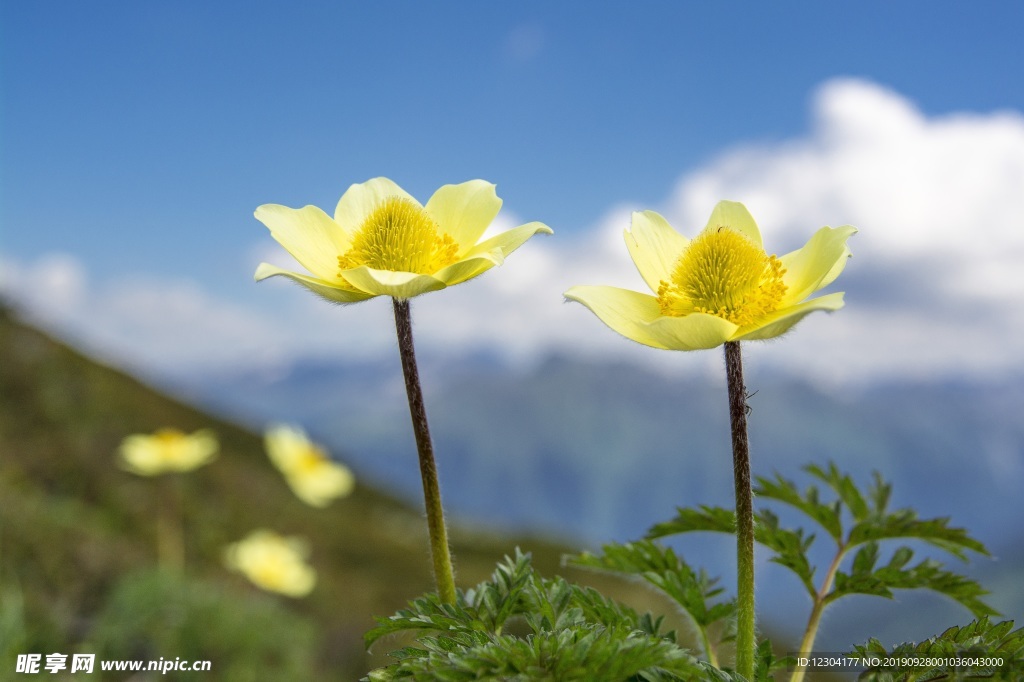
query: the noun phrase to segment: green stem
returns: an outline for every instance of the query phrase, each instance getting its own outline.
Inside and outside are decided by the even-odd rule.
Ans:
[[[754,521],[748,438],[746,420],[746,394],[743,380],[741,352],[739,342],[726,342],[725,355],[733,454],[737,537],[737,570],[738,574],[737,603],[736,671],[747,680],[753,680],[755,651],[754,578]]]
[[[181,474],[173,473],[161,477],[157,526],[158,564],[161,569],[179,575],[184,572],[184,538],[181,496]]]
[[[826,574],[822,584],[815,598],[814,602],[800,647],[797,656],[807,656],[813,647],[822,614],[826,604],[825,600],[832,586],[835,576],[846,550],[845,546],[840,546]],[[797,667],[789,682],[802,682],[806,670],[802,667]]]
[[[451,558],[441,500],[437,471],[415,356],[412,332],[410,305],[408,300],[393,299],[397,336],[413,428],[418,452],[425,502],[435,581],[440,599],[444,603],[454,604],[456,596]]]
[[[700,634],[702,645],[705,651],[709,664],[717,668],[718,666],[718,660],[717,655],[712,646],[706,628],[698,625],[698,630]]]

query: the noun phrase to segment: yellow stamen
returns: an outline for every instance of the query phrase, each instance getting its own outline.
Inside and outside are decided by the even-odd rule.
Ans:
[[[742,327],[752,324],[760,318],[776,310],[787,289],[782,279],[785,270],[777,256],[770,255],[739,232],[728,227],[723,226],[706,230],[690,242],[675,264],[670,282],[662,281],[657,293],[662,315],[681,316],[697,312],[715,315]]]
[[[434,220],[417,204],[405,197],[388,197],[371,212],[357,231],[353,239],[351,248],[343,255],[338,257],[339,266],[342,271],[365,265],[374,269],[422,274],[432,274],[457,260],[458,246],[450,236],[441,232]]]

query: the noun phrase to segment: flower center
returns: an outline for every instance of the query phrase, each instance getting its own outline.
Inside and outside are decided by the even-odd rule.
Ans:
[[[304,474],[308,474],[312,473],[321,467],[326,463],[327,459],[321,450],[313,446],[308,446],[302,450],[295,464],[295,470],[299,473]]]
[[[253,573],[256,581],[267,587],[275,589],[286,585],[288,572],[290,567],[289,562],[282,553],[283,549],[274,547],[267,550],[253,569]]]
[[[441,233],[438,226],[424,210],[409,199],[402,197],[388,197],[371,212],[356,232],[349,250],[343,255],[338,257],[339,266],[342,271],[365,265],[379,270],[409,272],[419,274],[432,274],[456,261],[458,246],[449,235]]]
[[[776,310],[787,288],[782,279],[785,270],[777,256],[769,255],[739,232],[724,226],[716,229],[706,230],[690,242],[675,264],[670,282],[661,281],[658,292],[658,301],[663,315],[681,316],[697,312],[715,315],[743,327]]]

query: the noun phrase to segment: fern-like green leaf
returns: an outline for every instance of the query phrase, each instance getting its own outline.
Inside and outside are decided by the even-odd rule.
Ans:
[[[949,628],[941,634],[919,643],[905,643],[888,650],[875,639],[854,648],[851,656],[878,663],[868,666],[859,679],[865,682],[904,682],[934,680],[987,680],[1002,682],[1020,682],[1024,677],[1024,628],[1013,630],[1013,620],[992,624],[987,617],[982,617],[965,626]]]
[[[485,582],[472,589],[457,594],[456,604],[443,604],[435,593],[429,593],[410,602],[408,608],[399,611],[393,616],[377,619],[377,626],[366,633],[364,639],[368,648],[381,637],[404,631],[428,630],[457,632],[462,631],[475,631],[498,632],[508,618],[521,610],[520,603],[533,575],[530,555],[523,553],[517,549],[514,557],[507,557],[498,565],[489,582]]]
[[[966,530],[961,528],[949,528],[949,518],[940,518],[920,520],[912,509],[903,509],[894,512],[875,515],[857,523],[850,531],[846,544],[852,547],[862,543],[895,538],[916,538],[940,548],[963,560],[967,560],[966,549],[988,556],[988,551],[981,542],[969,536]]]
[[[876,543],[868,543],[857,553],[850,574],[840,571],[836,573],[834,587],[826,598],[826,602],[832,602],[847,594],[860,593],[892,598],[892,589],[929,589],[954,599],[970,610],[977,617],[999,614],[979,598],[988,593],[977,582],[961,575],[944,570],[942,564],[932,559],[926,559],[911,567],[907,567],[914,553],[909,547],[900,547],[886,565],[875,568],[878,552]]]
[[[501,680],[505,682],[704,682],[709,679],[730,682],[738,679],[720,670],[709,676],[709,668],[670,642],[638,632],[592,624],[584,624],[554,631],[548,631],[522,638],[500,635],[486,635],[422,638],[422,654],[405,658],[386,668],[374,671],[366,678],[372,682],[389,682],[393,680],[408,680],[416,682],[469,682],[475,680]]]
[[[777,516],[769,510],[763,508],[755,515],[755,540],[774,551],[775,555],[769,560],[789,569],[796,574],[812,598],[816,593],[813,581],[815,569],[810,564],[807,557],[807,551],[814,540],[814,535],[804,536],[803,529],[792,530],[781,528]]]
[[[827,471],[812,463],[804,467],[805,471],[826,484],[832,489],[851,513],[855,521],[865,520],[871,512],[868,504],[852,479],[849,475],[841,473],[833,462],[830,462]]]
[[[735,533],[735,516],[732,510],[719,507],[702,505],[697,508],[678,508],[676,518],[670,521],[657,524],[648,531],[645,539],[655,539],[677,534],[699,531],[705,531],[731,533]]]
[[[569,565],[612,572],[639,577],[671,598],[688,614],[698,626],[705,630],[713,623],[732,615],[735,607],[733,602],[713,602],[724,590],[717,586],[718,579],[709,578],[703,570],[695,571],[670,548],[646,540],[622,545],[610,544],[603,546],[600,556],[586,552],[568,559]]]
[[[809,563],[806,553],[814,539],[813,535],[805,536],[802,529],[794,530],[781,528],[776,515],[768,509],[761,509],[755,516],[755,540],[774,551],[775,555],[769,560],[788,568],[795,573],[812,597],[816,592],[813,583],[814,568]],[[733,511],[719,507],[702,506],[698,508],[679,508],[675,519],[655,525],[648,533],[648,539],[690,532],[705,531],[735,533],[735,515]]]
[[[792,670],[796,663],[795,657],[789,656],[778,658],[774,655],[770,640],[765,639],[759,644],[755,652],[755,665],[754,678],[755,682],[772,682],[775,678],[774,672],[786,669]]]
[[[490,580],[457,595],[457,604],[442,604],[433,593],[419,598],[394,616],[378,620],[378,626],[365,636],[369,645],[388,634],[404,631],[418,632],[417,646],[407,646],[393,653],[394,664],[372,671],[365,679],[371,682],[389,682],[398,680],[452,682],[467,680],[549,681],[668,682],[715,680],[734,682],[735,677],[700,662],[676,643],[674,635],[660,633],[661,618],[638,616],[635,611],[605,597],[592,588],[584,588],[560,578],[546,579],[534,573],[529,556],[517,551],[514,558],[505,558]],[[525,638],[502,633],[502,627],[511,617],[523,620],[531,631]]]
[[[791,505],[802,512],[822,526],[837,543],[841,542],[843,533],[841,518],[841,507],[839,499],[830,504],[823,503],[819,498],[819,492],[816,487],[810,486],[802,493],[794,483],[777,474],[774,479],[756,476],[757,485],[754,490],[755,495],[765,498],[772,499]]]

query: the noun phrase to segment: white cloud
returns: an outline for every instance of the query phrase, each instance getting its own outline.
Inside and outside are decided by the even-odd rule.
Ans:
[[[919,259],[949,259],[952,268],[936,275],[936,287],[951,295],[1024,294],[1024,278],[1008,275],[1024,253],[1024,117],[1020,113],[960,114],[926,118],[900,95],[865,81],[841,79],[827,83],[817,93],[813,129],[808,136],[777,145],[741,147],[725,154],[710,165],[683,178],[669,206],[670,216],[695,225],[716,199],[729,197],[744,201],[765,227],[778,230],[789,247],[797,246],[797,236],[820,224],[843,222],[860,226],[863,232],[855,238],[856,254],[877,263]]]
[[[748,345],[751,363],[841,382],[878,377],[1000,373],[1024,369],[1017,339],[1024,335],[1024,280],[1019,265],[1024,259],[1024,118],[1017,112],[925,116],[902,96],[871,83],[845,79],[827,82],[816,95],[812,127],[806,135],[779,143],[739,145],[685,176],[661,207],[618,203],[586,234],[535,237],[496,269],[469,283],[415,300],[414,319],[418,345],[433,355],[483,349],[526,360],[554,351],[655,363],[662,367],[720,370],[719,353],[677,354],[647,349],[611,333],[581,305],[563,303],[561,293],[574,284],[608,284],[646,291],[621,240],[632,209],[659,209],[685,235],[699,230],[719,198],[744,201],[760,224],[769,250],[781,253],[798,247],[821,225],[855,224],[862,231],[850,241],[855,257],[833,289],[847,290],[847,308],[835,315],[812,314],[785,341]],[[379,299],[335,311],[297,286],[275,279],[261,284],[253,301],[243,303],[217,298],[194,283],[135,277],[93,286],[72,256],[52,256],[30,265],[5,264],[0,285],[51,325],[68,329],[111,356],[162,370],[247,362],[282,362],[307,354],[364,358],[395,352],[390,304]],[[265,260],[287,268],[298,267],[269,237],[253,248],[253,261]],[[489,232],[503,231],[523,221],[503,210]]]
[[[842,79],[826,83],[816,95],[813,130],[805,137],[780,144],[739,147],[681,180],[665,211],[680,224],[696,225],[717,198],[731,198],[745,202],[764,229],[768,242],[782,245],[781,251],[794,248],[820,224],[850,223],[862,230],[850,241],[855,258],[837,286],[848,289],[848,308],[827,323],[844,334],[829,337],[830,356],[845,358],[844,365],[827,372],[848,379],[865,374],[993,373],[1022,368],[1024,359],[1013,341],[1024,333],[1024,280],[1019,265],[1024,259],[1024,117],[1019,112],[963,113],[928,118],[898,94],[866,81]],[[780,359],[793,366],[819,355],[810,341],[816,336],[798,331]]]
[[[90,281],[82,264],[70,254],[49,254],[32,263],[22,264],[4,261],[2,269],[6,274],[0,282],[0,292],[11,298],[30,321],[70,339],[90,353],[115,364],[156,374],[173,374],[247,362],[262,363],[281,361],[289,354],[290,339],[272,320],[210,295],[195,283],[185,280],[170,281],[148,276],[121,276],[103,284]]]
[[[784,343],[749,344],[755,362],[838,382],[881,376],[975,375],[1024,370],[1024,358],[1014,340],[1024,335],[1024,276],[1019,265],[1024,259],[1024,118],[1017,112],[926,117],[902,96],[869,82],[841,78],[827,83],[816,93],[813,126],[807,135],[780,143],[740,145],[683,178],[660,209],[681,232],[691,235],[702,227],[715,203],[724,197],[745,202],[762,227],[769,249],[782,253],[798,247],[821,225],[855,224],[862,231],[850,241],[855,257],[833,289],[847,291],[848,308],[835,315],[816,314],[804,321]],[[573,284],[603,283],[645,290],[622,244],[621,232],[629,223],[629,210],[648,206],[613,207],[589,235],[536,239],[510,258],[501,272],[422,304],[433,308],[425,327],[432,339],[451,343],[476,341],[498,344],[520,355],[554,347],[573,352],[605,353],[672,366],[684,363],[619,339],[577,305],[561,305],[559,294]],[[717,367],[717,353],[706,359],[685,362]],[[470,309],[487,322],[459,315]]]

